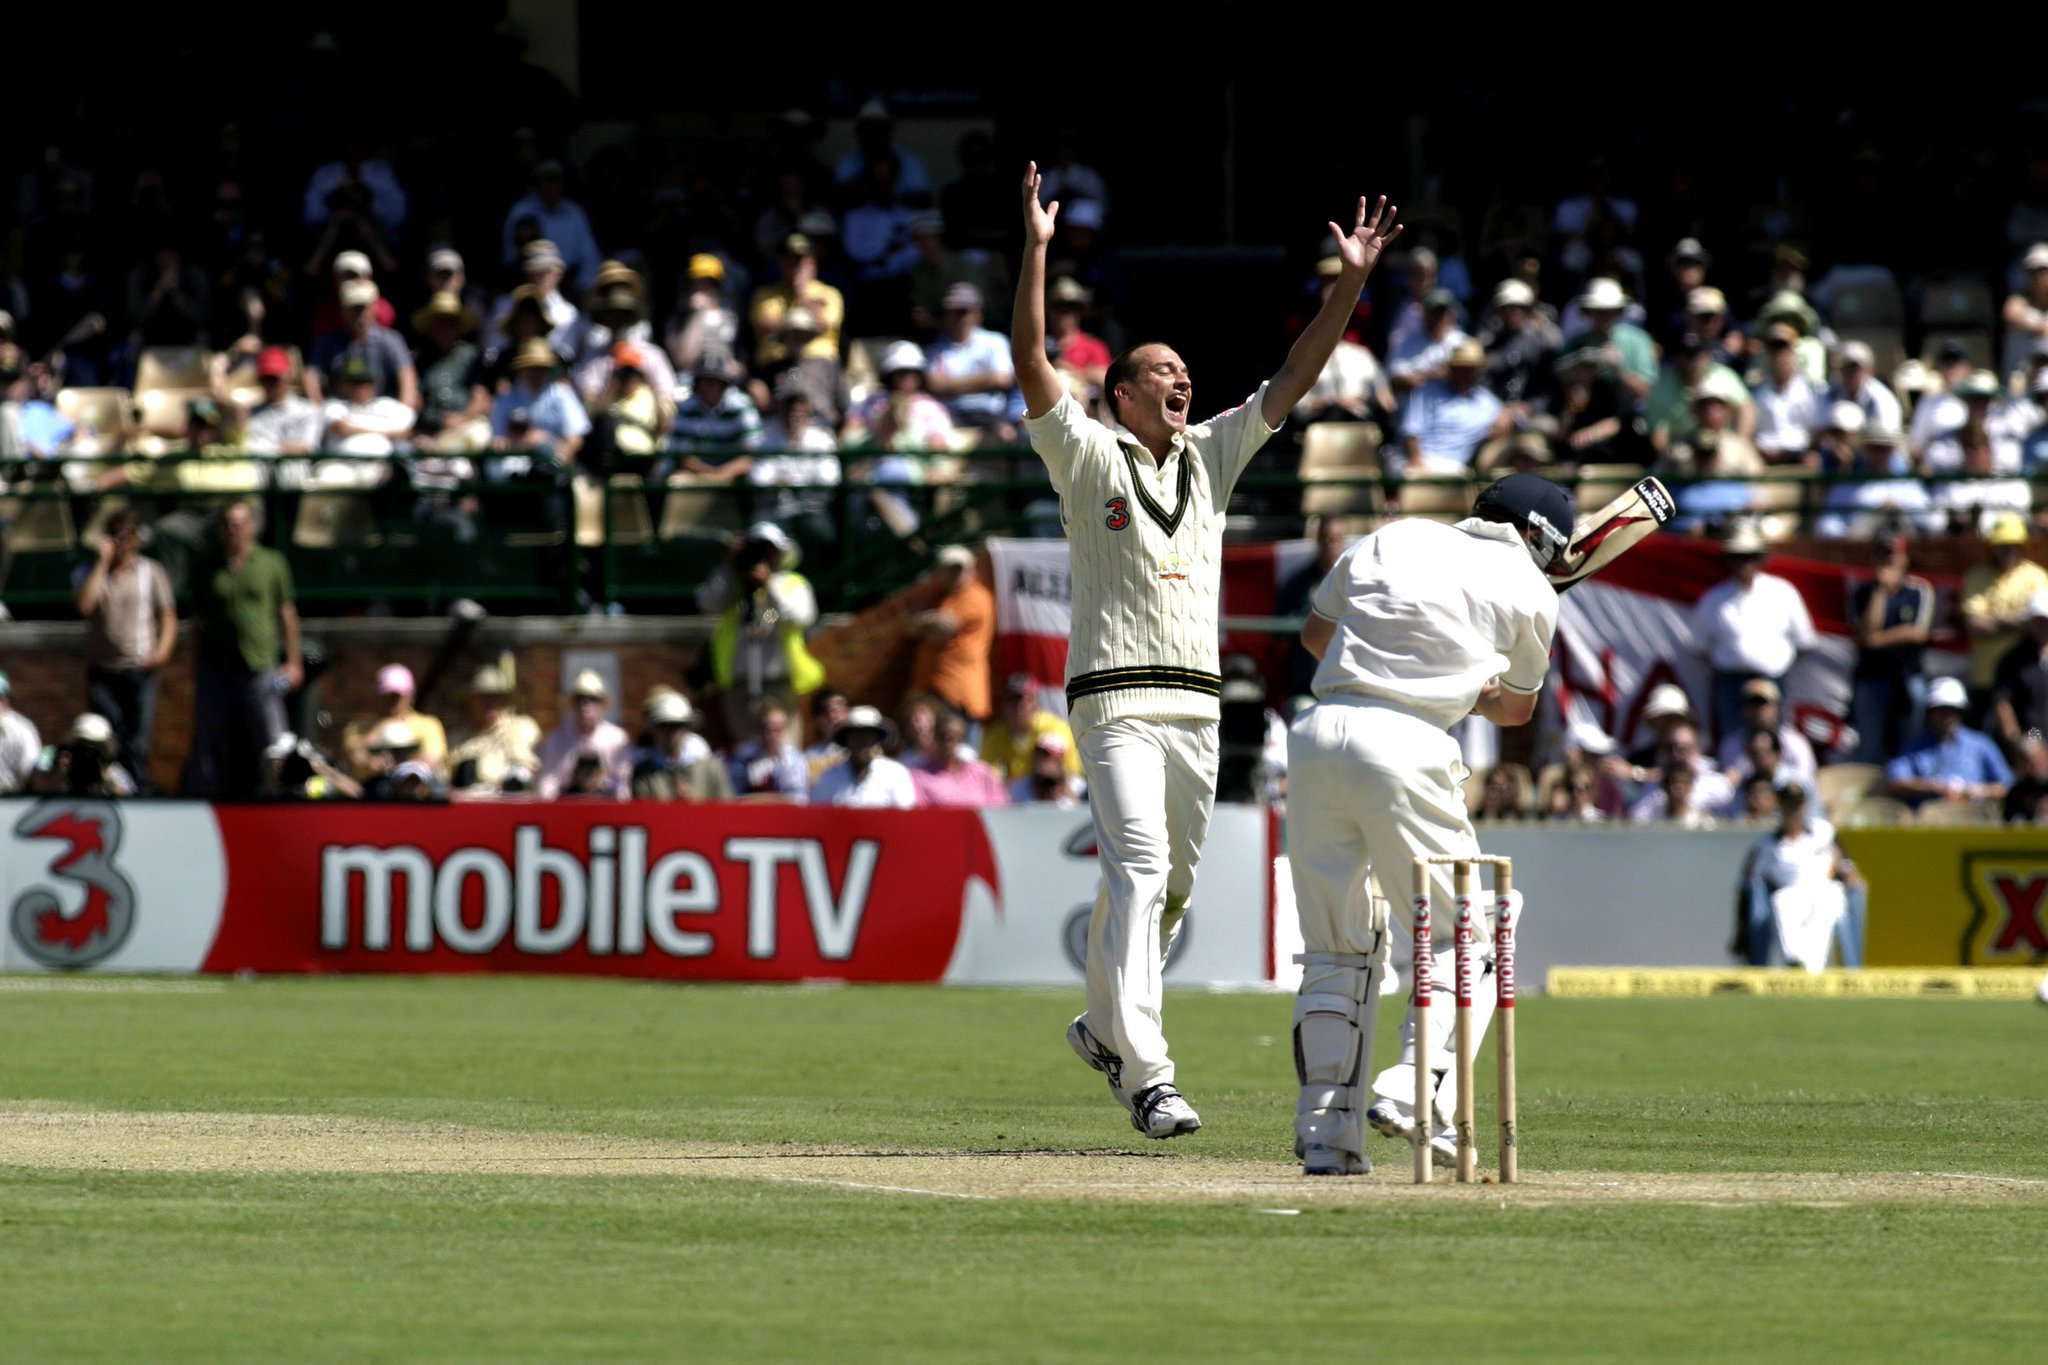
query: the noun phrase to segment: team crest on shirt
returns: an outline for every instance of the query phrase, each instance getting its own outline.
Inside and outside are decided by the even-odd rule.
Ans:
[[[1176,551],[1169,549],[1159,558],[1157,577],[1162,582],[1186,582],[1192,564],[1190,560]]]

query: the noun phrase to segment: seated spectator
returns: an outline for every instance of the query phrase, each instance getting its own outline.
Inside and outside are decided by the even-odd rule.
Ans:
[[[959,711],[947,706],[940,713],[937,732],[939,761],[937,766],[912,773],[917,806],[983,808],[1007,805],[1007,785],[992,766],[978,758],[967,743],[968,719]]]
[[[698,474],[717,473],[733,456],[757,446],[763,427],[762,417],[741,381],[744,377],[737,363],[722,355],[713,354],[702,357],[693,373],[691,394],[677,406],[673,427],[676,446],[687,453],[682,466]]]
[[[2008,294],[2002,305],[2000,318],[2003,328],[2002,374],[2010,375],[2025,368],[2034,347],[2048,337],[2048,242],[2036,242],[2028,248],[2020,265],[2025,278],[2024,288]]]
[[[946,291],[939,334],[927,353],[927,390],[945,404],[956,429],[978,431],[991,443],[1015,444],[1024,407],[1012,365],[1008,338],[983,326],[983,298],[973,284],[960,283]]]
[[[1741,689],[1742,727],[1723,738],[1716,755],[1720,768],[1732,775],[1737,766],[1752,753],[1750,745],[1754,730],[1765,729],[1775,736],[1787,777],[1796,777],[1811,784],[1814,779],[1818,764],[1811,744],[1784,714],[1780,686],[1768,678],[1754,678]]]
[[[2001,815],[2006,823],[2048,827],[2048,741],[2037,735],[2028,734],[2022,738],[2019,748],[2018,773],[2002,804]]]
[[[323,448],[324,426],[320,407],[291,390],[289,381],[292,365],[289,353],[283,347],[268,347],[259,352],[256,369],[262,397],[248,410],[242,422],[243,448],[247,453],[265,455],[305,455]]]
[[[611,699],[606,686],[597,671],[588,668],[578,674],[568,692],[569,710],[560,723],[541,740],[538,755],[540,762],[537,785],[541,798],[551,800],[561,796],[570,787],[578,762],[587,756],[596,758],[599,770],[597,778],[584,782],[584,794],[594,794],[593,788],[615,798],[624,796],[624,754],[632,741],[625,731],[607,717]]]
[[[856,808],[909,809],[918,804],[918,794],[912,773],[897,761],[887,757],[882,750],[895,738],[889,721],[871,706],[853,707],[832,736],[846,754],[846,760],[824,771],[813,794],[813,804]]]
[[[450,756],[444,727],[437,718],[419,711],[414,706],[416,683],[408,667],[393,662],[377,670],[376,690],[382,709],[375,715],[355,718],[344,728],[341,740],[342,756],[351,775],[365,781],[372,774],[368,764],[370,735],[380,726],[391,721],[403,722],[416,738],[416,757],[440,775],[446,772]]]
[[[1825,418],[1820,391],[1803,370],[1796,348],[1800,339],[1796,327],[1779,320],[1762,329],[1765,363],[1762,379],[1751,390],[1757,413],[1754,443],[1767,465],[1817,467],[1817,460],[1811,458],[1815,431],[1824,425]]]
[[[62,455],[93,453],[75,444],[81,434],[79,424],[61,414],[55,404],[58,388],[56,374],[48,364],[24,361],[20,349],[9,340],[0,341],[0,403],[11,430],[0,436],[0,450],[9,455],[18,453],[39,459],[54,459]]]
[[[550,330],[541,297],[530,286],[522,285],[510,293],[502,310],[502,328],[494,326],[488,330],[481,361],[481,380],[495,398],[513,385],[512,362],[529,340],[539,339],[550,346],[559,361],[563,352],[549,340]]]
[[[1702,391],[1710,391],[1731,407],[1727,426],[1746,437],[1745,424],[1753,426],[1756,412],[1748,390],[1734,370],[1715,359],[1704,338],[1689,332],[1675,341],[1671,356],[1645,402],[1645,417],[1653,447],[1659,454],[1668,455],[1675,446],[1694,446],[1700,426],[1695,409]]]
[[[432,779],[432,769],[420,758],[422,738],[412,725],[404,719],[388,718],[375,724],[360,741],[361,766],[350,774],[361,783],[361,799],[383,802],[400,799],[400,768],[409,767],[425,771]]]
[[[2009,753],[2018,754],[2025,736],[2048,734],[2048,588],[2036,592],[2022,612],[2022,638],[2001,656],[1995,669],[1991,700],[1993,735],[2005,745]]]
[[[1866,539],[1907,531],[1935,534],[1945,527],[1948,515],[1937,510],[1925,484],[1911,475],[1911,465],[1904,459],[1903,434],[1896,428],[1865,426],[1860,434],[1853,465],[1839,472],[1865,476],[1829,486],[1814,532],[1821,537]],[[1832,428],[1845,431],[1862,413],[1850,403],[1836,403]]]
[[[1712,811],[1721,808],[1728,798],[1718,802],[1703,801],[1699,796],[1700,776],[1689,764],[1668,762],[1663,768],[1656,788],[1638,799],[1630,808],[1629,821],[1634,824],[1670,823],[1686,829],[1712,829],[1717,823]]]
[[[1825,390],[1828,374],[1828,346],[1817,313],[1804,297],[1802,280],[1771,293],[1758,311],[1755,321],[1756,331],[1765,343],[1764,368],[1769,369],[1768,340],[1773,328],[1781,328],[1789,332],[1797,369],[1818,396]],[[1763,376],[1753,370],[1750,379],[1754,386]]]
[[[1669,725],[1656,745],[1654,767],[1632,767],[1630,776],[1641,770],[1637,792],[1629,810],[1630,819],[1638,819],[1637,809],[1653,809],[1656,813],[1644,818],[1667,819],[1668,804],[1666,777],[1675,765],[1691,769],[1692,779],[1685,792],[1695,810],[1707,813],[1725,808],[1733,797],[1733,786],[1702,750],[1698,729],[1687,719]]]
[[[1512,278],[1501,281],[1492,294],[1488,324],[1478,335],[1488,361],[1483,382],[1502,401],[1517,428],[1530,428],[1554,412],[1557,361],[1562,341],[1550,319],[1538,310],[1534,290],[1523,280]]]
[[[1024,779],[1036,769],[1038,751],[1049,737],[1059,739],[1066,775],[1079,780],[1082,769],[1069,722],[1041,706],[1039,683],[1028,671],[1010,673],[1003,682],[994,718],[984,728],[978,755],[1012,782]]]
[[[1611,463],[1648,464],[1652,452],[1637,400],[1623,378],[1624,371],[1608,363],[1605,348],[1581,347],[1567,351],[1557,362],[1558,390],[1554,408],[1558,443],[1574,463]]]
[[[410,353],[399,334],[375,320],[370,310],[379,299],[376,284],[366,279],[352,279],[342,286],[340,295],[344,326],[315,345],[310,364],[304,376],[308,397],[317,400],[324,396],[326,384],[338,378],[344,366],[358,360],[370,370],[375,398],[395,398],[417,412],[421,404],[418,375]]]
[[[1449,357],[1455,348],[1471,338],[1460,328],[1457,300],[1448,290],[1430,289],[1420,300],[1422,326],[1404,334],[1390,333],[1386,366],[1389,380],[1404,411],[1409,396],[1428,382],[1449,380]]]
[[[508,208],[501,232],[502,259],[508,266],[521,259],[514,226],[522,219],[532,219],[560,258],[565,281],[571,289],[581,288],[593,278],[602,256],[584,208],[566,195],[567,179],[563,162],[550,159],[537,162],[532,169],[532,188]]]
[[[409,199],[389,161],[374,155],[375,148],[360,132],[352,131],[341,141],[336,158],[320,165],[309,178],[302,197],[302,218],[306,227],[318,227],[328,222],[336,210],[336,190],[356,191],[357,197],[344,200],[369,216],[387,233],[396,233],[405,223]]]
[[[731,800],[734,795],[729,770],[693,729],[699,716],[683,694],[672,690],[659,693],[647,707],[648,741],[630,748],[625,757],[628,793],[635,799],[698,802]]]
[[[1968,569],[1961,586],[1960,612],[1970,651],[1969,685],[1976,715],[1988,707],[1999,659],[2022,638],[2023,615],[2035,596],[2048,586],[2048,571],[2027,557],[2030,530],[2023,513],[2008,512],[1993,518],[1982,534],[1987,560]]]
[[[510,794],[531,791],[537,779],[541,733],[536,721],[515,709],[510,682],[501,668],[490,664],[476,670],[469,689],[472,722],[470,735],[449,753],[452,787],[481,795]]]
[[[1577,767],[1565,770],[1540,803],[1540,816],[1545,820],[1564,823],[1602,823],[1612,818],[1599,797],[1599,778],[1590,768]]]
[[[1837,946],[1840,967],[1861,967],[1866,903],[1866,883],[1838,845],[1833,825],[1819,812],[1806,783],[1790,782],[1779,786],[1777,828],[1759,837],[1746,858],[1742,880],[1743,919],[1738,929],[1738,951],[1751,966],[1770,966],[1777,960],[1818,973],[1826,967],[1831,939]]]
[[[1585,331],[1568,335],[1563,348],[1566,354],[1590,349],[1596,353],[1601,377],[1617,381],[1625,392],[1631,414],[1637,411],[1657,378],[1656,346],[1642,327],[1624,317],[1633,302],[1617,280],[1606,277],[1591,277],[1575,302],[1585,321]]]
[[[587,405],[595,405],[613,372],[621,343],[628,343],[639,356],[639,368],[660,400],[672,407],[678,383],[667,356],[655,342],[645,303],[646,283],[640,273],[619,261],[606,261],[599,269],[596,285],[589,297],[589,323],[578,339],[579,350],[572,359],[571,381]]]
[[[344,249],[332,253],[321,298],[314,307],[308,327],[308,340],[317,350],[329,337],[347,330],[347,303],[343,296],[353,282],[362,281],[375,285],[375,269],[370,255],[360,249]],[[396,309],[380,288],[369,304],[374,324],[388,329],[397,327]],[[315,277],[318,262],[327,257],[322,249],[316,248],[313,261],[307,265],[307,277]]]
[[[414,365],[420,377],[422,404],[415,432],[415,443],[425,448],[452,454],[482,450],[488,443],[492,393],[485,381],[482,351],[470,335],[476,328],[476,315],[455,291],[442,291],[412,314],[412,325],[420,340],[414,352]]]
[[[736,794],[745,797],[771,797],[803,805],[810,791],[809,766],[802,752],[790,738],[790,716],[782,703],[771,697],[764,697],[752,708],[753,735],[734,749],[729,763],[731,784]],[[846,744],[844,728],[835,734],[835,742]]]
[[[135,780],[120,761],[119,746],[111,722],[96,713],[78,714],[68,731],[48,755],[53,769],[47,785],[37,784],[37,794],[57,794],[82,797],[123,798],[137,794]]]
[[[812,784],[827,769],[845,760],[845,751],[833,737],[851,709],[846,692],[826,685],[813,693],[810,699],[810,722],[807,732],[814,740],[803,750]]]
[[[1732,821],[1749,823],[1776,822],[1781,810],[1776,786],[1770,776],[1761,772],[1753,772],[1742,780],[1737,789],[1737,804],[1728,817]]]
[[[1909,450],[1917,464],[1922,459],[1929,444],[1936,438],[1962,426],[1967,417],[1967,402],[1955,391],[1966,382],[1974,370],[1969,349],[1960,338],[1950,337],[1939,345],[1933,374],[1910,374],[1905,365],[1893,376],[1904,397],[1913,397],[1918,388],[1917,399],[1911,405]],[[1917,370],[1919,362],[1907,362]],[[1917,385],[1908,379],[1918,379]]]
[[[2018,475],[2023,468],[2023,452],[2019,441],[1990,423],[1992,405],[2003,390],[1989,370],[1973,370],[1951,392],[1963,402],[1963,418],[1953,427],[1936,434],[1925,444],[1919,468],[1926,477],[1942,477],[1963,473],[1978,474]],[[1981,447],[1988,455],[1981,473],[1967,467],[1969,454]]]
[[[1474,820],[1493,821],[1520,821],[1532,818],[1535,812],[1535,783],[1526,765],[1513,762],[1503,762],[1490,769],[1482,786],[1479,803],[1473,814]]]
[[[393,773],[390,800],[397,802],[437,803],[448,801],[448,790],[445,783],[423,761],[409,760],[398,764]]]
[[[1031,750],[1029,767],[1025,773],[1011,781],[1007,792],[1010,805],[1050,804],[1063,809],[1078,808],[1086,799],[1085,786],[1079,776],[1067,771],[1074,760],[1073,744],[1058,733],[1048,732],[1040,737]]]
[[[822,327],[812,310],[801,305],[790,308],[783,316],[782,335],[789,348],[783,359],[758,371],[748,388],[763,412],[775,407],[777,396],[792,389],[803,392],[811,402],[814,416],[836,434],[845,419],[850,401],[845,369],[836,356],[820,355],[809,346]]]
[[[1507,423],[1500,400],[1484,387],[1485,353],[1478,340],[1467,338],[1452,349],[1446,361],[1446,380],[1424,382],[1410,396],[1401,420],[1405,475],[1468,473],[1478,449],[1487,439],[1505,434]]]
[[[755,290],[747,314],[756,342],[755,368],[765,370],[783,361],[794,350],[836,359],[841,351],[841,329],[846,313],[844,298],[838,289],[820,280],[817,247],[808,235],[797,231],[784,239],[778,257],[780,280]],[[800,305],[809,311],[824,329],[800,345],[782,334],[788,310]]]
[[[1997,443],[1983,427],[1973,422],[1953,434],[1953,443],[1960,452],[1961,469],[1936,483],[1932,511],[1947,517],[1946,529],[1951,535],[1988,534],[2004,515],[2028,516],[2032,503],[2032,490],[2028,481],[2016,474],[1999,478]],[[1939,456],[1952,438],[1939,438],[1929,446],[1929,456]]]
[[[332,377],[333,396],[327,400],[323,413],[326,450],[344,454],[376,456],[392,455],[400,442],[408,440],[416,420],[416,411],[395,397],[377,397],[375,376],[368,362],[359,357],[346,361]],[[341,482],[355,487],[382,481],[387,470],[382,466],[323,461],[321,483]]]
[[[1742,735],[1742,748],[1733,761],[1723,764],[1723,772],[1735,789],[1728,808],[1722,813],[1732,819],[1742,818],[1748,801],[1747,790],[1753,781],[1762,780],[1774,790],[1788,781],[1801,781],[1785,758],[1781,740],[1776,730],[1757,725]]]
[[[911,215],[908,225],[909,238],[916,257],[909,271],[907,295],[910,307],[909,319],[912,335],[927,341],[938,334],[947,290],[963,282],[974,287],[996,312],[991,322],[1007,332],[1008,312],[1002,297],[1005,273],[995,266],[996,258],[954,250],[948,246],[946,223],[940,211],[927,208]]]
[[[1865,431],[1880,430],[1903,432],[1904,409],[1899,399],[1886,384],[1874,375],[1875,359],[1871,346],[1861,341],[1848,341],[1839,348],[1837,364],[1837,378],[1827,391],[1826,398],[1831,405],[1846,402],[1855,404],[1863,413]]]
[[[2012,772],[1993,739],[1963,725],[1968,699],[1962,680],[1942,676],[1929,683],[1926,706],[1927,729],[1887,765],[1887,792],[1917,808],[1930,800],[1964,803],[2002,800],[2012,782]]]
[[[210,306],[210,287],[204,270],[186,258],[182,245],[166,230],[156,241],[151,258],[135,265],[128,278],[128,315],[132,330],[131,346],[137,351],[153,347],[206,345]]]
[[[524,478],[571,467],[590,428],[588,414],[570,386],[557,377],[559,357],[547,342],[537,338],[526,340],[512,360],[513,385],[494,401],[491,417],[493,457],[487,462],[487,476],[493,479]]]
[[[950,480],[955,465],[942,454],[951,448],[955,428],[946,406],[925,391],[926,362],[922,350],[913,343],[899,342],[886,349],[879,363],[882,385],[853,409],[842,437],[845,448],[888,452],[864,464],[862,473],[873,482],[888,486],[869,490],[880,521],[900,537],[913,534],[920,523],[920,515],[908,496],[895,489]]]
[[[564,294],[564,260],[552,241],[538,238],[521,249],[520,262],[525,282],[500,299],[494,308],[486,338],[487,345],[500,344],[510,335],[511,316],[523,299],[530,298],[545,324],[545,336],[557,353],[566,359],[578,355],[587,321]]]
[[[691,256],[686,267],[682,298],[669,319],[665,341],[675,374],[689,374],[706,354],[715,352],[736,360],[739,356],[740,316],[725,295],[727,272],[725,264],[717,254],[701,252]]]
[[[1721,289],[1711,286],[1702,286],[1691,291],[1687,297],[1688,331],[1701,337],[1716,363],[1734,369],[1744,361],[1749,343],[1741,330],[1730,323],[1725,295]]]
[[[593,463],[606,473],[625,473],[646,477],[666,472],[663,451],[677,411],[664,386],[649,371],[657,353],[645,342],[622,340],[614,344],[606,381],[592,399],[596,416],[592,430]]]

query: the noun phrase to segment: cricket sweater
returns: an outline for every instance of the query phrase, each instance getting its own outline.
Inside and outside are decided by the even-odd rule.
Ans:
[[[1071,554],[1072,611],[1066,678],[1069,719],[1077,736],[1102,723],[1122,718],[1216,720],[1220,717],[1219,622],[1223,532],[1230,491],[1252,457],[1273,433],[1262,418],[1263,386],[1244,403],[1177,436],[1165,462],[1157,461],[1127,429],[1092,420],[1070,393],[1025,425],[1034,449],[1044,461],[1058,495]]]

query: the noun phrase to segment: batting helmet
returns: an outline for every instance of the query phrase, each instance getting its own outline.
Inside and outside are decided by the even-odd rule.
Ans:
[[[1501,478],[1480,493],[1474,503],[1473,514],[1480,520],[1507,524],[1519,531],[1536,567],[1547,572],[1562,556],[1571,534],[1576,512],[1570,491],[1537,474],[1517,472]]]

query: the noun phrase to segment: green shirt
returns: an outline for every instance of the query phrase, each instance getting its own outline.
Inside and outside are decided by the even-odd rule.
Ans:
[[[288,562],[280,553],[254,545],[238,570],[217,558],[197,577],[193,598],[193,611],[200,619],[198,659],[209,666],[235,671],[262,672],[280,663],[279,608],[293,601],[293,585]]]
[[[1665,430],[1672,441],[1689,441],[1699,429],[1692,400],[1687,397],[1689,389],[1674,364],[1665,367],[1645,401],[1645,416],[1652,431]],[[1741,405],[1746,406],[1750,401],[1747,387],[1733,370],[1718,362],[1711,362],[1701,382],[1711,375],[1723,376],[1742,394]]]
[[[1583,333],[1569,341],[1564,349],[1567,354],[1582,347],[1612,345],[1619,354],[1624,369],[1638,376],[1648,384],[1654,384],[1658,373],[1658,364],[1654,343],[1645,331],[1627,322],[1617,322],[1608,338],[1604,341],[1591,331]]]

